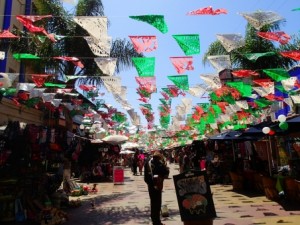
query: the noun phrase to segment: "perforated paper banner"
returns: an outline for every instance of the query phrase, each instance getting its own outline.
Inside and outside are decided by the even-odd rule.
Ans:
[[[112,41],[112,37],[108,36],[107,36],[105,37],[104,37],[99,40],[95,38],[91,37],[84,37],[84,38],[89,46],[91,51],[92,51],[94,55],[99,56],[106,56],[106,57],[110,56],[110,52]]]
[[[200,78],[207,84],[209,89],[213,90],[217,90],[215,89],[221,88],[222,85],[220,80],[219,76],[210,74],[202,74],[204,75],[200,75]]]
[[[275,81],[278,82],[283,80],[286,79],[290,78],[290,76],[288,72],[284,69],[280,68],[276,68],[274,69],[264,69],[263,72],[265,73]]]
[[[264,26],[268,24],[272,24],[273,23],[285,19],[276,13],[271,11],[255,11],[257,12],[247,13],[240,13],[249,23],[250,24],[257,30],[259,30]]]
[[[221,42],[222,46],[226,49],[227,52],[231,52],[231,51],[239,48],[245,45],[245,41],[243,37],[239,34],[217,34],[217,39]]]
[[[227,85],[236,89],[241,93],[241,96],[246,97],[247,97],[251,96],[252,88],[253,87],[249,84],[247,84],[241,81],[236,81],[238,82],[226,82]]]
[[[185,56],[187,57],[170,57],[170,59],[177,72],[177,73],[181,74],[185,72],[187,70],[194,70],[193,63],[193,57],[189,56]]]
[[[41,58],[37,56],[32,54],[26,53],[14,53],[13,56],[13,58],[17,60],[18,61],[26,59],[39,59]]]
[[[290,91],[290,90],[294,89],[295,85],[295,84],[297,81],[298,80],[297,77],[291,77],[287,79],[281,81],[281,83],[283,87],[286,91]]]
[[[157,39],[156,36],[129,36],[135,49],[138,53],[147,52],[151,52],[157,49],[158,45]]]
[[[2,30],[4,31],[0,32],[0,39],[3,38],[19,38],[19,37],[13,34],[8,30]]]
[[[19,91],[23,91],[30,92],[34,89],[36,85],[32,83],[18,83],[16,88],[18,92]]]
[[[134,19],[136,20],[145,22],[153,26],[158,29],[158,30],[164,34],[168,32],[168,27],[164,19],[164,16],[162,15],[141,15],[139,16],[129,16],[129,18]]]
[[[273,41],[276,41],[283,45],[288,43],[291,38],[289,35],[284,32],[280,31],[278,32],[257,32],[257,35],[265,39]]]
[[[262,97],[269,96],[267,95],[274,94],[275,91],[274,86],[268,86],[264,87],[260,86],[262,87],[252,87],[255,92]]]
[[[98,40],[101,40],[101,38],[106,37],[107,37],[107,17],[95,16],[76,16],[72,18],[76,23],[84,29],[94,38]]]
[[[187,35],[181,34],[183,35],[172,35],[185,54],[186,55],[188,56],[198,54],[200,53],[200,39],[198,34],[185,34]]]
[[[277,53],[273,52],[267,52],[263,53],[250,53],[244,54],[244,58],[245,57],[249,60],[253,62],[255,62],[258,58],[262,57],[266,57],[275,55]]]
[[[177,75],[173,76],[168,76],[168,79],[172,81],[177,87],[183,90],[189,90],[189,86],[188,77],[187,75]]]
[[[108,57],[110,58],[94,58],[94,62],[95,61],[97,65],[103,73],[104,75],[113,76],[115,72],[117,62],[117,58],[112,58]]]
[[[295,51],[290,51],[280,52],[280,53],[282,56],[290,58],[297,61],[300,61],[300,50],[293,50]]]
[[[156,77],[135,77],[136,80],[140,87],[143,88],[147,89],[149,93],[153,93],[157,91],[156,84]]]
[[[121,80],[121,78],[116,76],[109,76],[107,77],[101,76],[101,81],[102,79],[103,83],[107,90],[108,91],[115,94],[121,95],[122,91]]]
[[[212,66],[219,72],[225,69],[231,69],[231,63],[230,56],[228,55],[215,55],[213,56],[209,56],[207,57]]]
[[[214,15],[227,14],[227,10],[222,8],[220,9],[218,9],[214,10],[211,6],[207,6],[209,7],[202,8],[188,12],[187,15]]]
[[[144,77],[154,76],[155,66],[155,57],[132,57],[132,60],[137,70],[139,76]]]
[[[251,70],[236,70],[231,72],[233,76],[244,78],[254,76],[258,76],[259,74],[258,72]]]
[[[206,89],[207,87],[204,85],[198,84],[200,85],[193,86],[195,87],[190,87],[188,92],[190,92],[188,93],[196,97],[201,97],[207,92]]]

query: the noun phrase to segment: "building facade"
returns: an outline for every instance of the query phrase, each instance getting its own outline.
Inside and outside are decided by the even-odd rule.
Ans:
[[[27,15],[31,14],[32,5],[35,0],[0,0],[0,30],[6,30],[13,31],[11,30],[16,29],[23,30],[23,25],[16,19],[16,15]],[[0,60],[0,72],[13,73],[18,73],[22,74],[22,64],[14,59],[13,60],[12,53],[7,49],[7,45],[3,43],[10,40],[0,39],[1,43],[0,47],[0,51],[5,52],[5,58],[2,60]]]

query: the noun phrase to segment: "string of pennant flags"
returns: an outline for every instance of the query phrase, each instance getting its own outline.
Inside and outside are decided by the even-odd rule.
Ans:
[[[162,127],[177,130],[181,128],[180,123],[184,120],[196,127],[200,133],[204,133],[208,125],[213,129],[219,121],[223,127],[230,125],[233,119],[245,122],[234,128],[241,127],[255,119],[251,115],[255,117],[261,117],[256,109],[260,109],[260,112],[266,111],[265,115],[269,115],[270,108],[276,99],[278,105],[272,111],[278,111],[282,105],[291,106],[296,103],[300,102],[300,97],[296,91],[300,86],[298,79],[290,76],[287,70],[281,68],[271,69],[264,69],[260,71],[242,70],[233,70],[232,75],[239,78],[247,78],[252,79],[252,84],[241,81],[227,81],[224,86],[217,74],[201,74],[200,79],[205,83],[190,87],[188,76],[185,72],[194,70],[193,55],[200,54],[200,34],[173,34],[172,36],[185,56],[171,56],[170,60],[177,74],[166,76],[173,84],[161,88],[161,95],[159,108],[160,114],[160,123]],[[105,76],[101,76],[106,89],[113,94],[116,101],[126,108],[134,125],[140,123],[138,116],[125,97],[127,87],[122,86],[120,77],[114,76],[117,59],[110,57],[110,50],[112,39],[107,32],[107,17],[73,17],[74,21],[91,35],[84,38],[95,56],[94,61]],[[149,102],[152,93],[157,93],[155,71],[156,57],[133,57],[132,61],[139,75],[135,78],[138,85],[137,93],[141,102],[140,109],[148,123],[148,128],[152,129],[155,125],[153,108]],[[273,12],[239,13],[247,22],[257,30],[257,35],[266,40],[277,42],[281,45],[287,44],[291,38],[288,34],[281,32],[259,32],[260,28],[266,25],[282,20],[281,16]],[[42,97],[44,101],[51,101],[56,107],[60,101],[54,101],[55,94],[40,93],[36,95],[30,93],[33,89],[52,87],[65,90],[66,85],[46,82],[50,75],[44,74],[31,74],[34,87],[24,83],[20,90],[20,84],[17,90],[30,91],[29,97]],[[51,18],[51,15],[37,16],[31,16],[17,15],[16,17],[30,32],[44,37],[55,43],[65,36],[50,34],[42,27],[34,26],[35,22],[44,19]],[[138,53],[148,53],[158,49],[158,41],[155,35],[128,36]],[[140,15],[128,17],[134,20],[148,23],[165,35],[169,31],[164,15]],[[216,34],[217,38],[226,50],[229,53],[245,45],[243,37],[238,34]],[[248,53],[243,55],[247,60],[255,61],[262,57],[267,57],[276,54],[298,61],[300,60],[300,50],[282,52]],[[209,61],[218,73],[226,69],[232,70],[231,60],[229,55],[208,56]],[[188,16],[212,15],[214,16],[228,13],[226,9],[212,9],[212,6],[187,12]],[[213,103],[200,103],[193,108],[191,99],[186,98],[186,93],[202,99],[207,93]],[[10,88],[14,81],[10,74],[1,73],[0,86],[4,88]],[[52,59],[67,61],[81,68],[85,67],[77,57],[56,56]],[[17,60],[38,60],[42,57],[25,53],[14,53],[13,58]],[[182,103],[176,107],[175,116],[171,119],[171,99],[182,95]],[[78,88],[92,96],[91,92],[99,92],[96,87],[84,85]],[[0,38],[21,38],[6,30],[0,33]],[[262,73],[267,75],[269,79],[256,79],[255,77]],[[240,99],[244,97],[253,98],[254,102],[248,102]],[[6,58],[5,53],[0,52],[0,60]],[[77,76],[64,76],[68,79],[77,79]],[[277,94],[278,91],[290,95],[286,96]],[[186,117],[190,110],[194,110],[192,114]],[[14,93],[8,91],[7,95]]]

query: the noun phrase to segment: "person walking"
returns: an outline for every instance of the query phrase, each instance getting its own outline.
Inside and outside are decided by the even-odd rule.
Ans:
[[[152,223],[154,225],[163,225],[163,224],[160,219],[160,214],[162,203],[162,197],[163,183],[164,179],[169,173],[168,169],[164,162],[163,161],[163,156],[157,150],[153,155],[152,159],[151,157],[147,160],[145,160],[144,169],[144,181],[147,183],[150,200],[151,217]]]

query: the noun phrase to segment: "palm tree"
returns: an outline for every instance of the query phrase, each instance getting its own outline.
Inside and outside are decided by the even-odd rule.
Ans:
[[[281,51],[296,50],[300,42],[299,37],[293,36],[293,37],[289,44],[277,46],[270,41],[264,39],[260,37],[255,33],[258,31],[249,24],[247,24],[245,38],[245,45],[228,53],[222,45],[220,41],[215,41],[210,45],[208,49],[205,53],[202,61],[205,66],[208,62],[208,56],[219,55],[230,55],[232,66],[233,68],[237,68],[257,70],[273,68],[289,68],[294,65],[295,65],[295,61],[281,56],[278,54]],[[266,52],[272,52],[277,53],[267,58],[262,57],[253,62],[244,57],[244,54],[251,53],[264,53]],[[268,32],[280,31],[280,26],[281,20],[280,22],[269,25],[264,26],[260,31],[265,32],[270,31]]]

